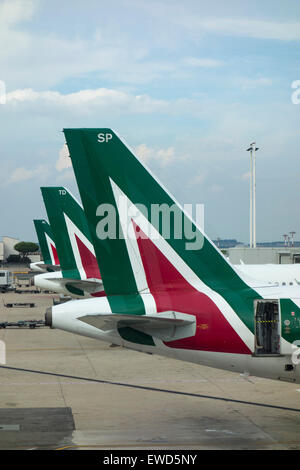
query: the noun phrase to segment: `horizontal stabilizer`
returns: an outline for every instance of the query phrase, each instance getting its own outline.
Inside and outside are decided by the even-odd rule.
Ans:
[[[62,270],[61,269],[61,268],[59,264],[57,265],[43,264],[41,267],[46,271],[50,272],[54,272]]]
[[[39,261],[41,262],[36,262],[30,263],[30,268],[32,271],[39,272],[51,272],[60,271],[61,269],[59,264],[56,264],[58,265],[44,263],[43,261]]]
[[[66,287],[66,288],[70,287],[76,289],[89,293],[93,293],[96,291],[100,292],[104,290],[103,284],[101,280],[97,279],[88,279],[84,280],[69,278],[51,278],[51,282],[52,281],[58,284],[62,287]]]
[[[144,315],[122,314],[116,314],[112,313],[91,315],[87,315],[77,318],[81,321],[104,331],[129,327],[154,337],[163,341],[171,341],[188,337],[194,336],[196,329],[196,321],[195,316],[173,311],[167,311],[156,315]]]

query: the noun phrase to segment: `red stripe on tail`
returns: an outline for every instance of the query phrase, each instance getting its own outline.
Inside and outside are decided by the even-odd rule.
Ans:
[[[59,265],[60,264],[57,252],[56,247],[50,243],[51,248],[53,256],[54,262],[55,265]]]
[[[101,279],[101,277],[98,264],[95,256],[75,234],[76,240],[78,247],[81,259],[82,264],[88,279],[91,278]]]
[[[177,270],[154,244],[132,220],[137,237],[137,241],[149,289],[155,300],[158,313],[165,311],[172,310],[184,313],[195,315],[197,324],[195,336],[165,343],[168,347],[177,348],[228,353],[247,354],[251,354],[251,352],[227,320],[213,301],[205,294],[195,289]]]

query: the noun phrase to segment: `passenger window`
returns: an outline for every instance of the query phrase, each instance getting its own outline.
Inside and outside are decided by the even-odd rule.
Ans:
[[[293,282],[288,283],[291,285],[293,285]]]
[[[282,282],[282,285],[286,285],[286,282]]]

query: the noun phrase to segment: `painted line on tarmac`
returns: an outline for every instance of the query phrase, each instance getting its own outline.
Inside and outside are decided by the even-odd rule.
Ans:
[[[126,383],[116,382],[92,378],[81,377],[55,373],[51,372],[20,368],[16,367],[6,366],[0,365],[0,368],[8,370],[46,375],[77,380],[122,387],[133,388],[138,390],[159,392],[164,393],[183,396],[187,396],[195,398],[210,399],[212,400],[238,404],[255,406],[260,407],[300,413],[300,409],[287,407],[282,406],[256,402],[246,401],[222,397],[198,394],[194,393],[179,391],[175,390],[163,389],[147,386]]]
[[[104,351],[104,349],[87,348],[81,349],[83,348],[67,348],[63,347],[47,348],[12,348],[6,347],[6,351],[22,352],[51,351],[81,351],[79,352],[86,351],[95,351],[99,352],[100,351]]]
[[[41,385],[98,385],[97,382],[88,382],[84,379],[74,381],[63,381],[31,382],[16,382],[0,381],[0,386],[21,386],[28,385],[26,386]],[[179,379],[161,380],[135,379],[130,385],[134,386],[140,384],[180,384],[184,383],[191,384],[208,383],[212,381],[206,379],[185,379],[181,380]],[[242,383],[245,381],[242,379],[215,379],[214,383]]]

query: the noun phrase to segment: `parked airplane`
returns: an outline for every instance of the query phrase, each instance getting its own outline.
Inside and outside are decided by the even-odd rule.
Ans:
[[[254,265],[239,264],[234,267],[239,271],[249,276],[259,280],[272,283],[276,283],[283,286],[295,286],[298,288],[300,284],[300,264],[252,264]]]
[[[134,155],[116,133],[109,129],[64,129],[65,135],[78,185],[88,222],[107,297],[73,301],[49,308],[46,314],[46,324],[52,327],[114,343],[139,351],[154,353],[226,370],[300,383],[300,370],[297,366],[299,349],[295,345],[300,338],[300,289],[253,280],[233,267],[170,194]]]
[[[31,270],[39,272],[44,272],[46,271],[51,272],[56,271],[60,269],[59,261],[55,244],[53,235],[50,226],[47,221],[43,220],[33,220],[34,224],[37,235],[40,248],[42,254],[43,260],[38,262],[30,263]]]
[[[55,279],[61,279],[63,276],[60,270],[60,266],[53,235],[50,225],[44,220],[34,220],[34,223],[40,247],[44,261],[37,262],[29,264],[32,271],[43,272],[47,271],[49,273],[42,277],[37,277],[36,280],[38,286],[47,290],[55,290],[55,289],[68,295],[73,294],[77,297],[83,294],[72,292],[60,284],[54,285]],[[293,285],[298,287],[300,284],[300,264],[290,264],[282,265],[270,264],[252,265],[240,264],[235,266],[237,270],[249,276],[259,280],[271,283],[278,283],[278,285]],[[73,276],[75,268],[75,277],[79,279],[79,272],[77,271],[75,258],[80,265],[80,256],[78,256],[78,243],[70,243],[70,238],[68,241],[68,234],[63,226],[58,227],[54,220],[54,225],[57,229],[60,237],[64,237],[61,244],[59,243],[61,252],[64,260],[65,260],[64,252],[69,253],[69,260],[72,264],[64,265],[64,271],[73,270]],[[85,253],[81,253],[84,259],[86,253],[92,266],[96,271],[96,275],[99,276],[96,259],[94,255],[94,250],[89,241],[88,244],[90,249],[86,248]],[[58,196],[64,196],[68,190],[57,186]],[[73,252],[70,256],[70,249],[73,250],[74,245],[77,256]],[[48,276],[52,271],[58,272],[57,275]],[[81,217],[86,217],[81,207]],[[69,197],[74,198],[69,192]],[[69,277],[65,271],[65,277]],[[88,254],[92,252],[92,257]],[[78,205],[81,205],[76,201]]]
[[[35,276],[34,281],[35,285],[43,289],[45,289],[79,298],[98,296],[105,295],[103,291],[103,285],[90,235],[86,217],[80,204],[69,191],[62,187],[43,187],[41,189],[48,217],[56,243],[57,251],[60,261],[61,272],[47,273]]]

